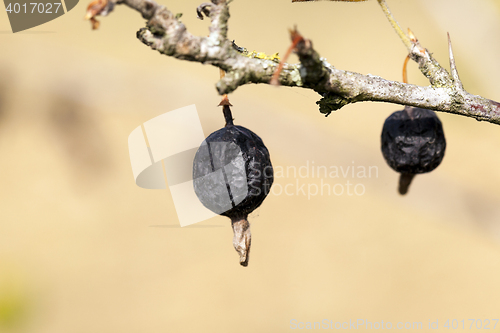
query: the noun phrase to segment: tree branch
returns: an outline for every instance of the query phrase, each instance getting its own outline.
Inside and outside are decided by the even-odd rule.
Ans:
[[[431,86],[424,87],[387,80],[377,76],[361,74],[338,69],[331,65],[314,50],[310,40],[304,39],[296,46],[295,50],[300,60],[300,64],[291,64],[285,63],[279,77],[279,83],[284,86],[308,88],[317,92],[323,97],[317,103],[320,107],[320,111],[326,115],[348,104],[363,101],[373,101],[386,102],[412,106],[461,115],[500,125],[500,103],[479,96],[473,95],[464,90],[458,76],[451,47],[449,42],[451,74],[438,63],[410,32],[411,46],[409,50],[411,59],[417,63],[422,73],[429,79]],[[227,0],[211,0],[211,3],[203,3],[197,9],[198,17],[203,19],[203,14],[211,19],[210,32],[208,37],[195,36],[188,32],[184,24],[171,11],[151,0],[109,0],[101,10],[95,10],[86,17],[95,20],[94,16],[110,12],[115,4],[123,4],[141,13],[144,18],[148,20],[146,27],[139,30],[137,34],[138,39],[160,53],[180,59],[208,64],[221,68],[228,74],[215,85],[219,94],[227,94],[248,83],[269,83],[278,65],[277,61],[247,56],[238,51],[227,38],[229,9]]]

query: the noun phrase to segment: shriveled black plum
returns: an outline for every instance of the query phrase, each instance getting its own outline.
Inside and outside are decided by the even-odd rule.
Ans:
[[[224,112],[226,119],[226,126],[208,136],[197,151],[193,164],[193,176],[195,193],[203,205],[217,214],[230,217],[234,233],[233,244],[236,250],[240,255],[240,264],[244,266],[248,264],[251,241],[250,227],[247,218],[250,213],[260,206],[270,190],[273,180],[273,170],[268,150],[260,137],[247,128],[233,124],[231,113],[228,105],[224,105]]]
[[[381,137],[382,149],[383,156],[391,168],[400,173],[399,194],[406,194],[409,186],[415,174],[426,173],[435,169],[441,162],[445,154],[446,142],[441,122],[434,111],[415,107],[406,106],[403,111],[396,111],[387,118],[384,124]]]

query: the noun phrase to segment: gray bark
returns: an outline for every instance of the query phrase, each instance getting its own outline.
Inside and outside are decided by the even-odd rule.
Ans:
[[[500,125],[500,103],[467,92],[463,87],[458,75],[450,42],[449,47],[451,73],[444,69],[416,39],[412,39],[409,50],[410,58],[417,63],[422,73],[428,78],[430,85],[425,87],[387,80],[380,77],[341,70],[330,64],[315,51],[310,40],[305,39],[294,48],[301,62],[297,64],[284,64],[279,79],[280,85],[314,90],[322,96],[318,103],[321,112],[326,115],[348,104],[363,101],[373,101],[386,102],[423,108],[466,116]],[[180,59],[208,64],[221,68],[228,74],[215,85],[219,94],[228,94],[247,83],[261,83],[268,84],[278,65],[277,61],[245,56],[234,47],[227,37],[229,14],[229,1],[219,0],[201,4],[197,9],[198,17],[208,16],[211,20],[209,37],[201,37],[192,35],[185,26],[171,11],[151,0],[118,0],[116,4],[123,4],[140,12],[147,21],[146,27],[139,30],[137,36],[143,43],[163,54]],[[104,11],[108,12],[115,5],[111,0]]]

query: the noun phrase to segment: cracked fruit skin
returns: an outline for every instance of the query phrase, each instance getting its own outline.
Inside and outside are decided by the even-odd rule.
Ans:
[[[388,117],[384,124],[381,137],[382,151],[384,158],[390,167],[401,174],[400,183],[400,193],[405,194],[412,179],[415,174],[426,173],[435,169],[441,162],[444,156],[446,147],[446,142],[441,122],[434,111],[425,109],[406,106],[404,110],[395,112]]]
[[[193,175],[195,192],[202,204],[215,213],[235,219],[240,218],[245,218],[253,211],[259,207],[269,192],[273,181],[273,170],[268,150],[260,137],[250,130],[241,126],[229,125],[208,136],[196,153],[193,164]]]

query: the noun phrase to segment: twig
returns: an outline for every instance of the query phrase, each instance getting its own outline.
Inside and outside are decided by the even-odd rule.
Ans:
[[[348,104],[363,101],[378,101],[412,106],[457,114],[493,123],[500,124],[500,103],[479,96],[473,95],[460,88],[456,68],[452,69],[452,74],[448,73],[415,38],[410,38],[410,58],[416,61],[422,73],[429,79],[431,86],[425,87],[386,80],[380,77],[356,73],[337,69],[331,65],[314,50],[311,42],[306,39],[297,44],[296,51],[300,60],[299,64],[283,63],[283,68],[279,78],[279,83],[284,86],[309,88],[317,92],[323,97],[319,102],[321,112],[327,114]],[[211,21],[209,37],[195,36],[188,32],[184,25],[171,11],[151,0],[120,0],[115,4],[123,4],[140,12],[144,18],[148,20],[146,27],[139,30],[137,36],[143,43],[163,54],[180,59],[213,65],[226,71],[226,76],[217,83],[216,87],[219,94],[227,94],[248,83],[269,83],[278,65],[274,60],[245,57],[236,50],[227,38],[227,24],[229,17],[228,3],[223,0],[212,0],[210,6],[205,5],[201,12],[210,17]],[[450,62],[454,54],[450,53]],[[113,5],[115,0],[109,0]]]
[[[284,65],[288,59],[288,58],[293,50],[297,47],[298,43],[304,41],[304,39],[298,32],[296,28],[292,29],[294,30],[290,30],[291,40],[292,38],[292,43],[291,45],[280,62],[270,82],[271,85],[279,85],[279,76],[282,70]]]
[[[389,21],[393,28],[404,44],[408,49],[409,50],[411,50],[412,46],[412,44],[409,37],[405,34],[393,16],[385,0],[378,0],[378,2],[382,9],[385,15]]]

